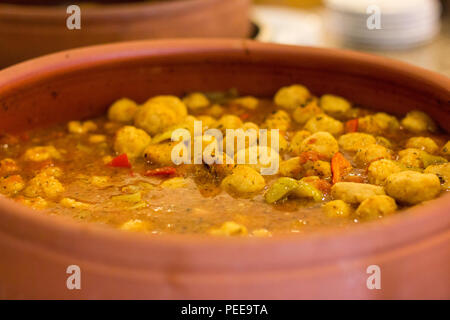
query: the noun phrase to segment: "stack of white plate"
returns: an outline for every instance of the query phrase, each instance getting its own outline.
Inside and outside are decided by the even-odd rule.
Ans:
[[[430,41],[439,31],[441,6],[439,0],[325,0],[327,11],[325,22],[328,31],[337,36],[347,44],[382,49],[398,49],[411,47]]]

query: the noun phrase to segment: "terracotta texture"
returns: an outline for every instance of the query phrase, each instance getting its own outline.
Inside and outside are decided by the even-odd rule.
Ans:
[[[68,5],[56,6],[49,6],[17,5],[0,3],[0,61],[0,68],[41,55],[66,49],[97,44],[129,40],[184,37],[246,37],[250,34],[249,8],[251,0],[193,0],[154,2],[136,2],[131,4],[129,0],[122,3],[105,4],[100,6],[81,6],[81,30],[69,30],[66,26],[66,20],[69,16],[66,11]],[[53,3],[56,1],[42,1],[41,2]],[[15,2],[23,3],[23,1],[10,1]]]
[[[72,299],[87,298],[218,299],[293,299],[318,298],[363,299],[450,298],[450,196],[446,196],[375,223],[367,223],[345,230],[332,230],[304,236],[292,236],[263,239],[208,238],[197,236],[165,236],[151,237],[107,229],[96,225],[80,224],[67,219],[42,215],[5,199],[0,199],[0,298],[53,298]],[[141,102],[153,94],[170,93],[181,94],[186,91],[224,89],[236,86],[242,94],[270,96],[281,86],[298,82],[308,86],[315,94],[330,93],[339,94],[365,106],[401,115],[414,107],[426,111],[448,132],[450,128],[450,80],[437,74],[392,60],[358,53],[326,49],[272,45],[240,40],[171,40],[117,44],[68,51],[29,61],[0,72],[0,132],[16,132],[61,121],[90,117],[103,113],[114,99],[126,96]],[[66,289],[66,267],[77,264],[81,268],[82,290]],[[365,271],[370,264],[381,267],[381,290],[369,290],[365,284],[369,275]]]

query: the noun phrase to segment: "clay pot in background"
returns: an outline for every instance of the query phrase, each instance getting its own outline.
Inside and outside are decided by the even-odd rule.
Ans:
[[[355,298],[362,299],[450,298],[450,194],[379,221],[357,225],[350,228],[304,235],[267,238],[216,238],[188,235],[171,235],[149,236],[118,231],[93,224],[78,223],[70,219],[41,214],[0,196],[0,298],[119,299],[303,299]],[[59,122],[102,115],[112,101],[125,96],[141,102],[156,94],[180,94],[199,90],[212,91],[235,87],[243,94],[271,97],[281,86],[295,83],[303,83],[315,94],[331,93],[341,95],[356,103],[379,110],[401,115],[412,109],[420,109],[430,114],[446,132],[450,132],[450,79],[410,65],[380,57],[340,50],[284,46],[237,40],[163,40],[106,45],[63,52],[26,62],[0,72],[0,131],[15,132]],[[81,290],[68,290],[66,269],[73,264],[81,268]],[[381,269],[381,289],[369,289],[366,282],[374,265]]]
[[[133,2],[128,0],[121,3],[94,5],[81,5],[81,30],[69,30],[66,25],[66,19],[70,16],[66,11],[68,5],[53,6],[49,5],[36,6],[28,5],[0,4],[0,68],[37,56],[70,48],[112,42],[130,40],[160,38],[193,37],[247,37],[250,31],[249,10],[251,0],[177,0],[158,2]]]

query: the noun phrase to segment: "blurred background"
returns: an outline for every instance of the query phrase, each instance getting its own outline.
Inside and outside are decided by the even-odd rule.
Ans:
[[[252,12],[253,19],[263,31],[256,37],[260,40],[281,43],[352,49],[377,54],[402,60],[450,76],[450,25],[449,0],[425,0],[324,0],[255,0],[255,5]],[[379,5],[381,29],[368,30],[366,22],[369,16],[366,9],[372,4]]]
[[[48,0],[0,0],[0,68],[37,56],[65,49],[101,43],[142,39],[188,37],[229,37],[252,38],[259,41],[288,44],[351,49],[373,53],[398,59],[450,76],[450,25],[449,0],[158,0],[101,0],[88,2]],[[69,4],[77,4],[81,10],[81,29],[69,29],[66,22],[77,12],[66,10]]]

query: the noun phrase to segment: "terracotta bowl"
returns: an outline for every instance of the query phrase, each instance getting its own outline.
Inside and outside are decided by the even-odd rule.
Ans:
[[[8,0],[11,4],[0,3],[0,61],[0,68],[41,55],[76,47],[121,41],[161,38],[196,37],[247,37],[250,32],[249,10],[251,0],[177,0],[158,2],[121,0],[122,3],[110,3],[98,5],[81,5],[81,30],[69,30],[66,26],[66,20],[69,16],[66,11],[68,5],[51,5],[57,1],[43,0],[39,2],[50,5],[21,5],[27,1]],[[98,0],[94,2],[120,2],[114,1]]]
[[[55,298],[70,299],[87,298],[218,299],[252,299],[359,298],[363,299],[450,298],[450,196],[446,196],[377,222],[358,225],[346,230],[331,230],[314,234],[260,239],[237,239],[174,235],[150,236],[122,232],[92,224],[82,224],[60,217],[47,216],[21,206],[5,198],[0,198],[0,298]],[[181,94],[187,91],[237,88],[244,94],[271,96],[280,86],[302,82],[316,94],[329,93],[339,94],[368,107],[401,115],[411,109],[417,108],[428,112],[446,131],[450,131],[450,80],[437,74],[392,60],[353,52],[326,49],[272,45],[241,40],[217,40],[172,40],[125,43],[92,47],[58,53],[23,63],[0,72],[0,132],[17,132],[58,122],[101,115],[112,101],[124,96],[143,102],[151,95],[165,93]],[[81,268],[81,290],[67,290],[67,267],[76,264]],[[381,289],[367,289],[367,267],[378,265],[381,271]]]

